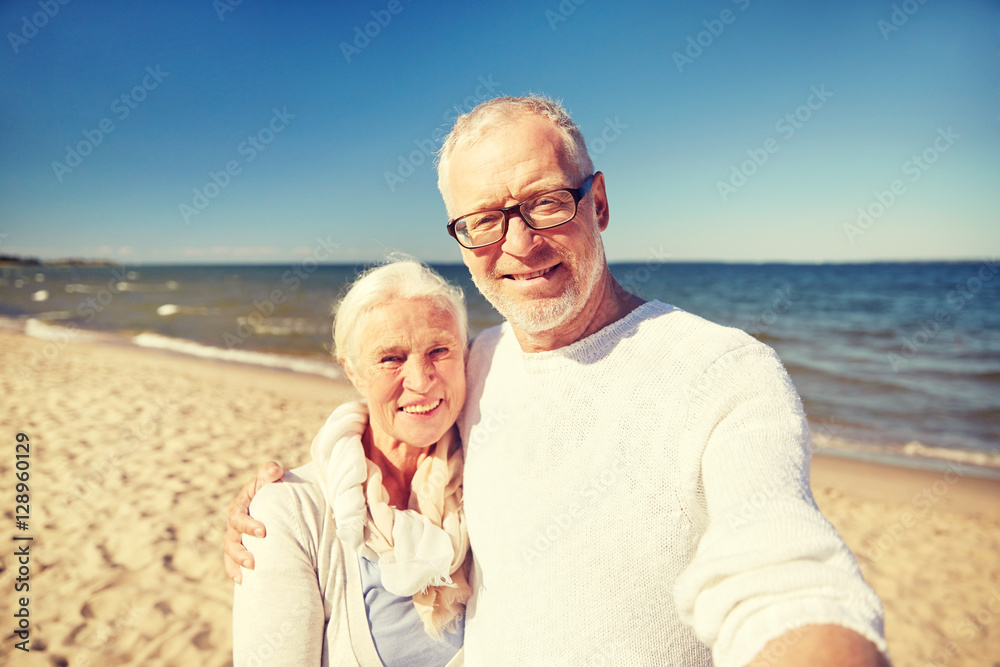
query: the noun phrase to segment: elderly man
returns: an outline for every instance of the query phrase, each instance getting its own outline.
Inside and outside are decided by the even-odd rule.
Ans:
[[[581,132],[560,105],[543,98],[494,98],[457,120],[440,153],[439,186],[450,218],[449,229],[477,287],[507,321],[473,340],[468,367],[468,396],[458,424],[466,450],[465,505],[475,563],[473,596],[468,607],[465,651],[468,664],[833,665],[885,665],[881,603],[862,578],[852,554],[815,506],[809,487],[810,435],[796,391],[773,350],[740,331],[722,327],[660,302],[645,302],[624,290],[610,274],[600,239],[610,220],[604,174],[594,171]],[[232,536],[259,526],[243,515],[254,481],[234,503],[229,553],[239,561],[245,558]],[[228,555],[227,570],[238,572]]]

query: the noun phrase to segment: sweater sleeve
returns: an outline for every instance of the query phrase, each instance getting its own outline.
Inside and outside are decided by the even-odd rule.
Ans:
[[[853,555],[834,528],[817,509],[809,485],[811,438],[798,394],[773,350],[753,341],[721,356],[706,370],[693,389],[682,439],[682,451],[693,457],[700,456],[701,486],[692,492],[705,497],[695,500],[707,510],[707,526],[695,555],[676,582],[675,595],[681,617],[712,650],[715,664],[724,667],[745,665],[761,652],[768,642],[796,628],[812,624],[835,624],[851,629],[873,642],[884,654],[887,650],[883,635],[883,612],[879,599],[863,579]]]
[[[267,526],[267,536],[261,539],[244,535],[244,543],[255,559],[255,570],[242,569],[243,584],[235,586],[233,610],[233,665],[237,667],[266,664],[315,667],[321,664],[324,639],[325,613],[317,576],[315,546],[315,540],[309,539],[302,512],[307,511],[289,483],[267,485],[258,492],[251,504],[250,513]]]

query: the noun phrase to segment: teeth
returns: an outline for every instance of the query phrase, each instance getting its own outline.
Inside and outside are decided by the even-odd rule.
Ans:
[[[439,399],[433,403],[422,405],[415,405],[403,407],[402,410],[409,414],[424,414],[431,411],[440,405],[442,399]]]
[[[524,280],[536,278],[546,274],[550,269],[545,269],[543,270],[528,274],[514,274],[513,277],[516,280]]]

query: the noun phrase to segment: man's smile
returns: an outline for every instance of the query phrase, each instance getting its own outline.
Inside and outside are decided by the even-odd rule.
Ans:
[[[502,278],[518,281],[523,281],[535,279],[546,275],[552,272],[560,264],[557,264],[534,272],[524,273],[504,274]]]

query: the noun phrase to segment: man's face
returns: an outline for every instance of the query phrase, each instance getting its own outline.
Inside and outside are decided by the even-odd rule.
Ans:
[[[552,330],[571,323],[593,299],[601,298],[597,286],[604,275],[605,263],[600,234],[607,226],[608,216],[603,176],[596,176],[589,194],[580,201],[576,217],[564,225],[549,230],[531,230],[519,216],[512,215],[505,238],[494,245],[471,250],[463,248],[462,255],[476,286],[488,301],[517,329],[530,334]],[[575,174],[575,168],[560,153],[560,136],[550,121],[530,114],[514,122],[492,130],[478,144],[453,152],[448,169],[448,179],[452,201],[445,202],[452,217],[481,210],[506,207],[546,191],[579,187],[588,174]]]

